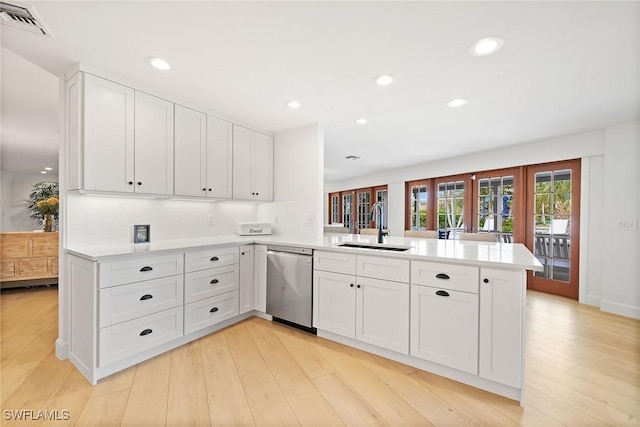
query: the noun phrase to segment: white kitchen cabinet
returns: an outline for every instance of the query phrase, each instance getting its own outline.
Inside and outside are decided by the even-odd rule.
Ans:
[[[67,82],[69,115],[76,123],[70,130],[80,129],[79,132],[70,132],[70,174],[69,183],[71,189],[123,192],[134,192],[134,116],[135,91],[122,85],[88,74],[77,73],[75,79]]]
[[[175,195],[205,197],[207,193],[206,184],[206,168],[207,120],[206,114],[175,104],[175,155],[174,191]]]
[[[273,200],[273,137],[236,125],[233,125],[233,198],[245,200]]]
[[[355,276],[318,270],[315,270],[313,280],[313,327],[350,338],[355,338],[356,334],[356,299],[355,286],[356,280]]]
[[[266,293],[267,271],[267,245],[255,245],[254,249],[255,253],[255,297],[255,309],[264,313],[266,313]]]
[[[184,310],[184,324],[185,334],[189,334],[213,325],[222,321],[232,318],[238,314],[238,291],[233,291],[187,304],[185,304]]]
[[[176,104],[175,109],[175,195],[215,198],[232,198],[231,184],[232,180],[232,124],[200,112]]]
[[[369,278],[358,277],[356,287],[356,339],[371,344],[405,354],[409,354],[409,301],[410,295],[409,284]]]
[[[474,374],[478,373],[478,294],[425,286],[411,284],[411,355],[446,366]]]
[[[189,303],[233,291],[238,290],[239,285],[238,276],[238,264],[185,273],[184,278],[184,302]]]
[[[140,193],[169,195],[173,194],[173,174],[174,164],[173,160],[174,146],[174,104],[163,99],[152,96],[142,92],[135,91],[135,142],[134,175],[135,191]]]
[[[246,245],[240,247],[239,270],[239,312],[240,314],[248,312],[254,309],[256,300],[255,296],[256,292],[255,267],[254,252],[254,245]]]
[[[78,73],[66,83],[67,133],[69,141],[69,190],[77,190],[137,193],[167,195],[173,194],[173,154],[174,150],[173,103],[164,100],[87,73]]]
[[[480,279],[479,372],[479,376],[516,388],[521,388],[523,375],[523,331],[525,307],[524,302],[524,292],[527,274],[523,271],[514,271],[483,268],[480,271]]]
[[[209,116],[207,118],[206,179],[207,197],[220,198],[228,199],[232,198],[232,156],[233,152],[232,129],[232,123]]]

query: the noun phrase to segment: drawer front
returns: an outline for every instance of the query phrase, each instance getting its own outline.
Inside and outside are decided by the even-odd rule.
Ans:
[[[18,276],[22,278],[28,278],[35,277],[33,278],[44,277],[50,277],[49,268],[49,261],[45,259],[41,260],[21,261],[17,263],[18,267]]]
[[[102,263],[99,264],[99,287],[101,288],[153,279],[161,277],[165,277],[172,276],[183,273],[183,253],[175,253],[177,254],[162,255],[139,258],[134,258]]]
[[[56,258],[50,260],[50,274],[57,277],[59,274],[59,264],[57,256]]]
[[[58,245],[57,232],[56,235],[51,238],[43,236],[34,236],[33,243],[33,257],[51,257],[58,256],[59,249]]]
[[[15,263],[13,262],[1,262],[0,265],[0,277],[1,279],[5,279],[14,278],[16,274]]]
[[[238,264],[228,266],[188,273],[185,274],[185,303],[189,303],[218,295],[239,289]]]
[[[228,247],[226,248],[212,249],[194,252],[189,252],[185,254],[185,272],[189,272],[202,270],[236,264],[239,262],[239,247]]]
[[[108,288],[104,288],[99,291],[99,327],[104,327],[183,305],[183,275],[178,275],[130,284],[121,285]]]
[[[414,284],[472,293],[478,293],[479,285],[479,269],[476,267],[425,262],[421,261],[412,261],[411,266],[411,283]]]
[[[28,257],[29,253],[29,244],[30,240],[24,237],[10,236],[3,236],[0,247],[0,256],[2,259],[19,258],[23,258]]]
[[[314,251],[314,269],[331,272],[353,275],[356,275],[356,255],[336,252]]]
[[[238,291],[234,291],[217,296],[185,305],[185,335],[198,330],[215,324],[238,315],[239,311],[239,306]]]
[[[368,277],[377,279],[408,283],[410,275],[410,264],[409,260],[379,257],[363,256],[357,256],[357,275],[363,277]]]
[[[134,355],[146,350],[180,337],[183,335],[183,307],[177,307],[171,309],[104,328],[99,330],[99,355],[98,366],[105,366]]]

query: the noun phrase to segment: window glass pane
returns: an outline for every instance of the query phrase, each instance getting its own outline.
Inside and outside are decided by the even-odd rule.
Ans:
[[[464,210],[464,181],[454,181],[438,184],[438,229],[446,231],[445,236],[452,238],[454,237],[449,233],[453,230],[464,230],[464,219],[463,214]]]
[[[411,199],[410,203],[411,207],[411,229],[416,230],[426,230],[427,206],[427,197],[428,199],[427,188],[424,184],[420,186],[412,186],[410,189],[410,195]]]

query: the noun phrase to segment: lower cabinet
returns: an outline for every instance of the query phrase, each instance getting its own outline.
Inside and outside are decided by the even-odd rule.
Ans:
[[[230,319],[238,314],[238,291],[233,291],[185,305],[184,320],[184,326],[185,334],[189,334],[196,331],[213,325],[224,320]]]
[[[469,293],[424,286],[411,285],[411,355],[446,366],[474,374],[478,374],[478,295]]]
[[[360,277],[316,270],[314,274],[314,326],[319,329],[402,353],[408,354],[409,344],[409,288],[409,284]]]
[[[254,309],[255,305],[255,290],[256,286],[255,275],[254,246],[251,245],[240,246],[239,271],[239,312],[240,314],[248,312]]]
[[[255,309],[264,313],[266,313],[266,293],[267,271],[267,245],[255,245],[254,248],[255,264],[254,268],[255,276]]]

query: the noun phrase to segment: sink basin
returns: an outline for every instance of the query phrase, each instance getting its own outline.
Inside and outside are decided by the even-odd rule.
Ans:
[[[411,249],[411,246],[392,246],[383,244],[361,243],[342,243],[337,246],[344,247],[366,249],[383,250],[401,252]]]

